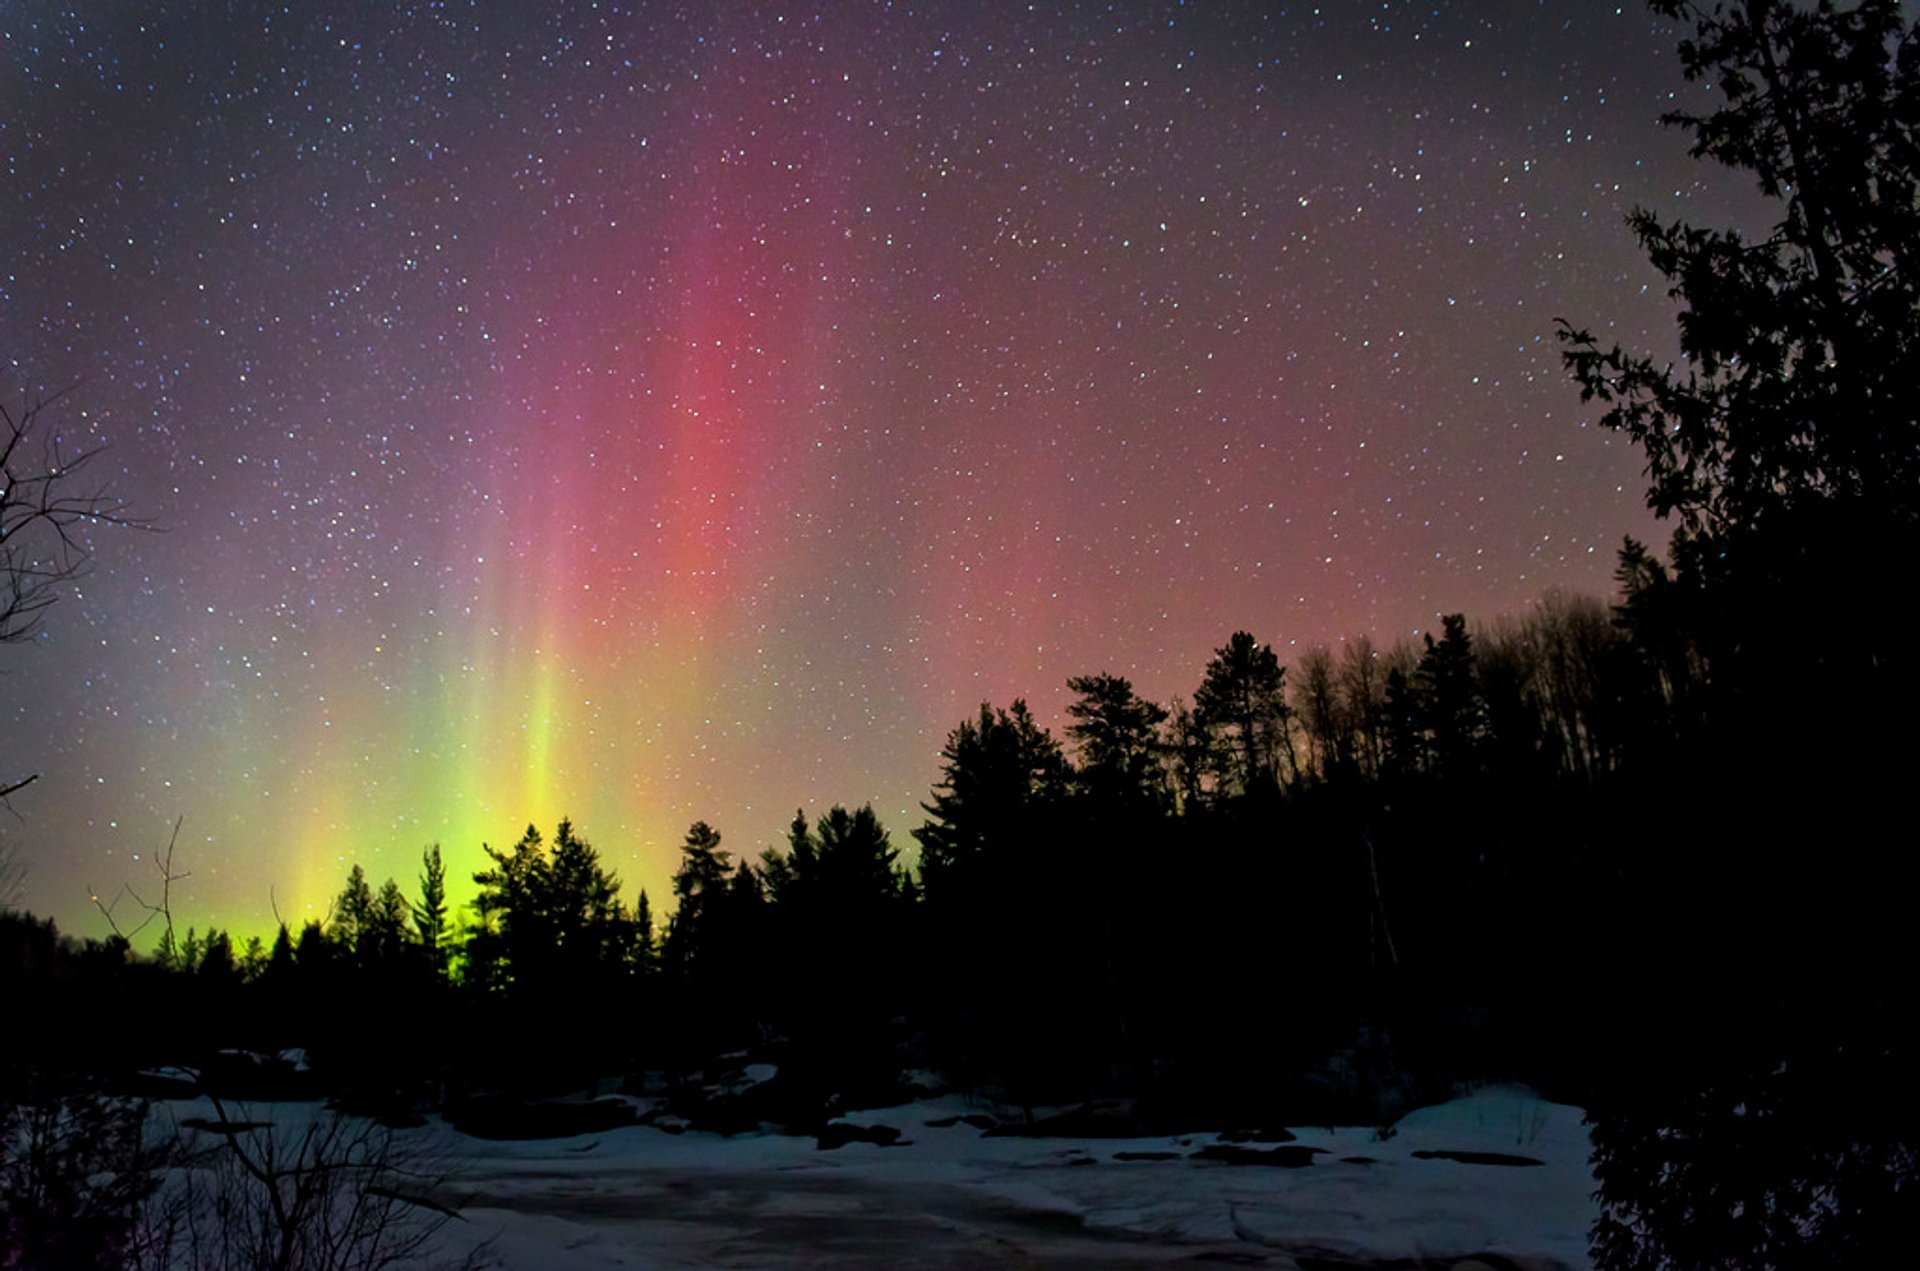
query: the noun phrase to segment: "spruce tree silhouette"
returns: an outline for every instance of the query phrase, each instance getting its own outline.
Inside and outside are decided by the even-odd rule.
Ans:
[[[1839,1266],[1867,1263],[1897,1239],[1903,1202],[1920,1176],[1920,1125],[1909,1086],[1914,1052],[1891,1022],[1906,1012],[1892,984],[1911,984],[1915,962],[1898,896],[1907,892],[1879,828],[1908,815],[1898,796],[1917,758],[1911,723],[1920,700],[1905,668],[1902,601],[1887,584],[1884,562],[1920,551],[1920,33],[1894,0],[1803,6],[1775,0],[1706,4],[1653,0],[1652,9],[1692,27],[1679,52],[1687,77],[1712,82],[1724,100],[1713,111],[1667,117],[1691,134],[1693,154],[1751,173],[1779,219],[1759,240],[1636,211],[1629,222],[1679,305],[1679,363],[1598,345],[1589,333],[1562,323],[1565,361],[1583,391],[1646,454],[1650,507],[1678,523],[1666,565],[1629,540],[1621,558],[1621,615],[1665,718],[1665,763],[1656,738],[1634,761],[1646,778],[1684,772],[1688,797],[1652,803],[1617,856],[1644,940],[1619,948],[1606,995],[1626,1008],[1604,1027],[1657,1044],[1664,1062],[1623,1065],[1639,1081],[1596,1109],[1596,1167],[1603,1210],[1593,1250],[1602,1268]],[[1784,761],[1778,728],[1785,684],[1816,686],[1795,696],[1793,733],[1811,739]]]

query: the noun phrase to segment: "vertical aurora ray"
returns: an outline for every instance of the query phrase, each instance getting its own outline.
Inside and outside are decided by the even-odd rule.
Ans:
[[[442,599],[449,629],[465,632],[457,667],[440,667],[437,700],[458,754],[437,773],[426,802],[437,806],[450,868],[465,874],[481,863],[476,843],[509,841],[529,821],[547,830],[560,815],[572,815],[629,880],[661,893],[680,833],[691,818],[722,819],[743,783],[761,781],[780,744],[745,717],[768,696],[754,654],[754,612],[797,573],[814,567],[766,527],[793,514],[792,494],[814,483],[815,401],[832,378],[834,312],[815,278],[793,282],[767,278],[765,227],[777,204],[795,202],[790,174],[777,186],[743,164],[696,161],[676,184],[677,214],[649,219],[601,244],[599,267],[610,278],[661,269],[670,279],[651,306],[589,304],[558,295],[527,355],[496,383],[483,409],[490,431],[460,482],[477,494],[448,551],[472,566]],[[818,212],[785,232],[818,247],[813,266],[829,275],[844,266]],[[726,153],[734,129],[697,128],[682,149],[693,156]],[[799,202],[826,206],[831,167],[804,177]],[[756,96],[740,87],[707,116],[722,119],[751,108]],[[539,271],[568,272],[558,257]]]

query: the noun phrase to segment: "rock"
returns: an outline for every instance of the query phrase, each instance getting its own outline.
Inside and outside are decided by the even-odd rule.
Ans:
[[[1253,1165],[1287,1168],[1298,1168],[1312,1165],[1315,1155],[1327,1153],[1327,1149],[1292,1145],[1263,1149],[1251,1148],[1230,1144],[1216,1144],[1203,1148],[1192,1154],[1191,1159],[1241,1166]]]
[[[1167,1161],[1180,1159],[1181,1154],[1174,1151],[1123,1151],[1113,1153],[1113,1159],[1117,1161]]]
[[[267,1121],[215,1120],[199,1117],[188,1117],[179,1121],[180,1127],[229,1138],[256,1130],[273,1128],[273,1123]]]
[[[986,1114],[976,1113],[972,1114],[959,1114],[938,1118],[924,1122],[930,1128],[948,1128],[962,1124],[984,1131],[993,1131],[1000,1123],[993,1117]]]
[[[457,1130],[477,1138],[503,1140],[566,1138],[637,1124],[638,1118],[632,1104],[619,1098],[518,1100],[500,1096],[478,1096],[447,1107],[446,1120]]]
[[[841,1121],[833,1121],[823,1126],[816,1140],[816,1150],[836,1150],[849,1143],[860,1142],[870,1143],[882,1147],[894,1146],[899,1143],[901,1132],[896,1128],[884,1125],[863,1126]]]
[[[1539,1159],[1520,1155],[1492,1152],[1453,1150],[1416,1150],[1410,1154],[1417,1159],[1435,1159],[1448,1160],[1466,1164],[1517,1167],[1542,1166],[1545,1162]]]
[[[1221,1132],[1217,1137],[1219,1141],[1227,1143],[1287,1143],[1295,1141],[1297,1136],[1285,1128],[1270,1129],[1238,1130]]]
[[[683,1086],[670,1096],[669,1107],[696,1128],[729,1135],[758,1130],[764,1123],[785,1127],[811,1127],[820,1123],[819,1103],[771,1064],[753,1064],[719,1074],[698,1086]]]
[[[1022,1123],[1000,1123],[985,1131],[989,1137],[1133,1138],[1155,1137],[1155,1130],[1136,1115],[1135,1104],[1130,1100],[1100,1100],[1079,1105]]]

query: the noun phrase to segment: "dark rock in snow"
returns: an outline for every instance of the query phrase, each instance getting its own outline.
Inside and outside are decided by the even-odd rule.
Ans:
[[[901,1132],[892,1126],[881,1125],[863,1126],[845,1122],[829,1122],[820,1130],[816,1143],[817,1150],[836,1150],[849,1143],[862,1142],[884,1147],[898,1145]]]
[[[823,1120],[818,1096],[771,1063],[757,1063],[719,1072],[702,1082],[679,1087],[669,1097],[669,1107],[696,1128],[729,1135],[756,1131],[768,1124],[791,1130],[810,1130]]]
[[[501,1096],[477,1096],[448,1106],[446,1119],[455,1129],[479,1139],[520,1140],[575,1137],[639,1123],[635,1109],[631,1102],[620,1098],[516,1100]]]
[[[1516,1167],[1537,1166],[1544,1165],[1544,1161],[1536,1158],[1505,1153],[1455,1150],[1415,1150],[1411,1155],[1417,1159],[1439,1159],[1468,1164]]]
[[[242,1120],[215,1120],[199,1117],[188,1117],[180,1121],[180,1127],[229,1138],[256,1130],[273,1128],[273,1122]]]
[[[1230,1144],[1214,1144],[1193,1153],[1191,1159],[1241,1166],[1249,1165],[1296,1168],[1312,1165],[1315,1155],[1327,1153],[1327,1149],[1303,1146],[1283,1146],[1266,1149],[1249,1148]]]
[[[1167,1161],[1181,1159],[1181,1154],[1174,1151],[1123,1151],[1113,1153],[1113,1159],[1117,1161],[1137,1162],[1142,1161]]]
[[[988,1136],[1093,1138],[1127,1138],[1160,1137],[1194,1128],[1190,1126],[1171,1126],[1161,1121],[1142,1115],[1133,1100],[1116,1099],[1096,1101],[1078,1105],[1051,1115],[1038,1117],[1022,1123],[1001,1123],[986,1131]]]
[[[1295,1141],[1297,1136],[1285,1128],[1225,1131],[1218,1134],[1219,1141],[1226,1143],[1287,1143]]]
[[[992,1131],[1000,1124],[992,1115],[976,1114],[959,1114],[938,1118],[924,1122],[930,1128],[948,1128],[962,1124],[984,1131]]]

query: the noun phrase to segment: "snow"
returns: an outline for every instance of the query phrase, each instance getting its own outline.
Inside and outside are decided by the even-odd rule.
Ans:
[[[1545,1101],[1523,1088],[1494,1088],[1412,1113],[1391,1129],[1294,1127],[1298,1146],[1326,1149],[1307,1166],[1233,1165],[1190,1158],[1219,1139],[1213,1134],[1127,1139],[988,1138],[965,1124],[933,1129],[925,1122],[982,1109],[955,1095],[847,1117],[853,1124],[897,1127],[902,1143],[885,1148],[860,1142],[821,1152],[809,1138],[762,1134],[725,1138],[696,1130],[674,1135],[642,1125],[573,1139],[481,1142],[436,1123],[401,1136],[451,1169],[438,1195],[462,1214],[442,1232],[442,1254],[457,1256],[482,1243],[504,1267],[635,1268],[939,1265],[1145,1266],[1222,1259],[1283,1267],[1308,1254],[1366,1262],[1431,1258],[1440,1264],[1492,1252],[1529,1267],[1588,1267],[1587,1231],[1595,1215],[1588,1137],[1579,1109]],[[1415,1156],[1416,1152],[1487,1153],[1542,1163],[1494,1165]],[[244,1115],[297,1121],[313,1110],[255,1106]],[[1174,1152],[1178,1160],[1116,1161],[1116,1152]],[[175,1115],[205,1114],[200,1104],[180,1103]]]

